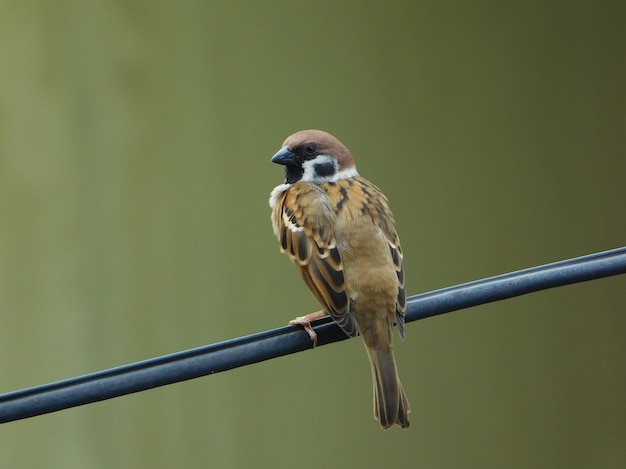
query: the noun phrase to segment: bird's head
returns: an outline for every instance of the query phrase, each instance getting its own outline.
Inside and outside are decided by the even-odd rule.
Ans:
[[[326,132],[319,130],[302,130],[288,137],[283,144],[282,148],[273,156],[271,161],[285,166],[285,184],[292,184],[300,181],[321,184],[351,177],[358,175],[351,153],[337,138]]]

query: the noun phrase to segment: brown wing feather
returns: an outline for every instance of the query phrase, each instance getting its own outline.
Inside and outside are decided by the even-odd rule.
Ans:
[[[398,291],[396,301],[396,322],[400,336],[404,339],[405,331],[406,293],[405,286],[402,248],[395,228],[393,215],[389,207],[387,199],[379,188],[361,176],[337,182],[346,186],[344,190],[338,190],[339,198],[349,193],[351,202],[348,206],[353,208],[354,216],[358,213],[365,215],[369,214],[372,220],[382,231],[389,245],[390,253],[398,280]],[[342,205],[342,200],[337,200],[337,204]]]
[[[396,322],[400,337],[404,339],[405,335],[405,324],[406,302],[406,291],[405,286],[402,250],[397,235],[394,229],[395,238],[395,242],[392,241],[388,235],[387,239],[390,245],[391,254],[398,279],[398,293],[396,303]]]
[[[272,217],[275,231],[280,241],[281,250],[286,253],[296,265],[306,284],[322,307],[350,337],[358,334],[357,324],[350,312],[350,300],[347,292],[342,261],[333,230],[336,216],[319,186],[308,183],[297,183],[277,197]]]

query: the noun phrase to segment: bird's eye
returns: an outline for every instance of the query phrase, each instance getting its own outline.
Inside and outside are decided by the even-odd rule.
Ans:
[[[314,155],[317,151],[318,150],[317,145],[313,143],[308,143],[304,148],[305,153],[308,155]]]

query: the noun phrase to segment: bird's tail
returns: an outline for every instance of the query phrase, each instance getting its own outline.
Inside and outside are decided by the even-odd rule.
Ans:
[[[409,427],[408,415],[410,412],[410,407],[405,392],[399,379],[392,349],[389,354],[366,346],[371,363],[372,371],[374,398],[374,415],[384,430],[396,424],[400,425],[403,429]]]

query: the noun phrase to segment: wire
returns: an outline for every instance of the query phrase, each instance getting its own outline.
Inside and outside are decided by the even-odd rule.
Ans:
[[[237,368],[312,348],[312,343],[307,333],[299,326],[287,326],[280,328],[163,356],[65,380],[11,392],[0,395],[0,424],[125,395]],[[408,297],[406,323],[457,310],[551,288],[626,273],[626,247],[616,249],[518,271]],[[348,338],[329,317],[313,322],[318,338],[317,347],[344,340]]]

